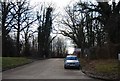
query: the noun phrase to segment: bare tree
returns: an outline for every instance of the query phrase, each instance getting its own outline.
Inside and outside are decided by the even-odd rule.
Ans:
[[[61,33],[65,36],[66,36],[72,39],[74,42],[75,43],[77,44],[80,49],[82,45],[83,42],[84,44],[84,30],[83,32],[84,25],[84,21],[83,23],[84,19],[84,18],[82,14],[78,13],[76,13],[75,8],[76,10],[76,6],[75,6],[72,8],[68,6],[66,9],[67,17],[66,15],[65,19],[63,19],[61,23],[68,27],[67,30],[62,30],[61,28]]]
[[[22,37],[24,40],[24,55],[26,56],[30,56],[30,40],[29,42],[30,38],[33,38],[33,42],[34,40],[34,33],[38,32],[36,30],[32,30],[33,28],[32,23],[34,22],[35,22],[36,18],[34,21],[34,17],[32,19],[32,14],[28,13],[28,20],[26,20],[26,24],[27,26],[23,31]],[[29,23],[32,21],[32,22],[30,25]],[[33,46],[34,48],[34,45]]]
[[[99,2],[98,0],[98,5],[92,4],[87,5],[87,4],[80,3],[77,5],[81,5],[79,6],[83,8],[82,9],[78,11],[85,10],[86,10],[89,12],[87,13],[92,12],[96,12],[101,15],[98,16],[91,19],[95,20],[93,19],[97,20],[95,19],[99,20],[100,24],[101,22],[104,27],[104,31],[107,33],[108,37],[107,40],[108,40],[114,43],[119,43],[120,42],[119,39],[120,39],[119,34],[120,34],[119,31],[120,31],[119,26],[120,12],[119,14],[120,8],[120,1],[117,3],[116,4],[114,0],[112,2],[112,4],[110,4],[107,2]]]
[[[38,52],[39,56],[43,58],[44,56],[47,57],[49,56],[50,44],[55,37],[52,38],[52,40],[50,35],[52,30],[52,14],[51,16],[53,8],[49,6],[49,8],[48,6],[46,10],[45,7],[42,5],[40,10],[41,12],[38,11],[37,14],[37,19],[39,24],[38,31]]]
[[[19,57],[20,55],[21,48],[19,47],[21,47],[20,44],[20,34],[21,36],[20,31],[21,33],[24,29],[25,37],[25,42],[28,42],[28,38],[27,38],[29,27],[32,23],[36,21],[36,19],[30,20],[29,20],[31,16],[32,15],[28,15],[32,12],[30,11],[31,9],[29,4],[26,0],[22,0],[22,1],[15,2],[14,5],[15,6],[13,10],[12,9],[12,14],[16,14],[16,16],[14,20],[15,26],[14,24],[14,28],[13,31],[14,29],[17,33],[17,41],[16,39],[17,53]]]
[[[14,17],[15,19],[15,14],[11,14],[13,13],[11,12],[14,7],[15,7],[12,2],[8,1],[9,2],[3,1],[5,2],[0,2],[0,8],[1,14],[1,18],[2,22],[1,20],[2,24],[1,22],[2,26],[2,45],[3,51],[2,49],[3,55],[4,56],[6,56],[10,52],[8,52],[5,50],[9,48],[6,48],[9,46],[6,44],[10,44],[7,42],[11,40],[8,39],[11,39],[9,35],[10,32],[14,24],[13,21]]]

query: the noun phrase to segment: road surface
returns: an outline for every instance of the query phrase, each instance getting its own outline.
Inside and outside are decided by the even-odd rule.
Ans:
[[[49,59],[36,61],[30,64],[25,65],[20,67],[17,67],[17,68],[5,71],[4,71],[2,75],[3,75],[3,79],[94,79],[87,76],[83,73],[82,74],[81,70],[69,69],[64,69],[63,64],[64,64],[64,60],[62,59],[56,58],[58,59],[54,58],[56,59]]]

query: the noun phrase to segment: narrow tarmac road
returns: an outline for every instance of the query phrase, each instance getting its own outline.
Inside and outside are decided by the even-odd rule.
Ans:
[[[3,72],[2,74],[2,78],[5,79],[92,79],[90,80],[94,79],[87,76],[83,73],[82,74],[81,70],[69,69],[64,69],[64,60],[62,59],[56,58],[58,59],[54,58],[56,59],[52,58],[54,59],[49,59],[36,61],[30,64],[29,64],[19,67],[9,70]]]

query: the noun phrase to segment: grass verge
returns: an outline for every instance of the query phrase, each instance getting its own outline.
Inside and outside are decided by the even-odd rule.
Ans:
[[[10,69],[18,66],[32,62],[32,61],[33,60],[22,57],[2,57],[2,70]]]
[[[107,61],[100,60],[102,61],[98,61],[96,65],[95,63],[95,68],[96,72],[107,73],[117,73],[118,71],[118,64],[117,60],[105,60]]]
[[[88,60],[82,59],[80,60],[82,67],[82,68],[86,73],[91,74],[92,74],[93,77],[93,74],[96,78],[98,76],[103,79],[105,78],[108,79],[118,79],[119,77],[118,76],[120,73],[120,68],[119,64],[120,64],[118,60],[116,59],[106,59],[102,60],[104,59],[94,60]]]

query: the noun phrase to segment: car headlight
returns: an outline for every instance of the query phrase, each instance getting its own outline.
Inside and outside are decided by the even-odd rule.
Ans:
[[[66,64],[67,64],[66,60],[65,63]]]

